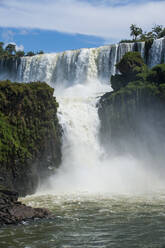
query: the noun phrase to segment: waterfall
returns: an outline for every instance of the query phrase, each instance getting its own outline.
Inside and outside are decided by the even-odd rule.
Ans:
[[[118,63],[126,52],[137,50],[141,53],[142,57],[145,58],[145,42],[138,42],[136,43],[122,43],[114,45],[103,46],[98,48],[81,49],[77,50],[67,51],[59,53],[48,54],[38,55],[30,57],[24,57],[20,59],[12,60],[6,62],[3,60],[0,61],[0,79],[9,79],[13,81],[25,82],[36,81],[44,81],[51,85],[61,85],[70,86],[70,82],[75,84],[79,83],[83,83],[90,80],[98,80],[105,83],[109,82],[111,75],[114,75],[116,72],[115,64]],[[159,63],[165,63],[165,37],[154,41],[148,55],[147,62],[148,60],[148,66],[151,67]]]
[[[58,172],[53,176],[52,181],[51,188],[62,191],[70,191],[93,189],[96,187],[96,183],[94,181],[96,180],[95,175],[91,181],[92,172],[96,171],[100,167],[101,161],[103,154],[103,150],[99,143],[99,131],[100,123],[96,106],[99,96],[110,89],[108,86],[104,85],[97,81],[98,82],[89,82],[83,85],[82,84],[72,85],[71,87],[60,90],[56,89],[56,96],[59,103],[58,117],[63,130],[62,164]]]
[[[89,194],[102,193],[114,194],[123,193],[139,193],[152,191],[154,187],[160,187],[161,182],[157,176],[151,170],[149,171],[147,166],[144,166],[146,161],[143,162],[132,156],[127,154],[126,155],[116,156],[109,147],[109,154],[100,143],[99,139],[100,121],[98,114],[97,104],[101,95],[110,90],[109,86],[96,80],[97,81],[88,81],[83,84],[79,83],[75,84],[73,82],[69,88],[65,86],[62,88],[57,86],[55,93],[59,104],[58,113],[58,118],[63,130],[62,161],[61,165],[46,183],[38,189],[38,194],[51,193],[56,194],[91,193]]]
[[[109,82],[110,76],[115,73],[115,64],[117,56],[118,45],[111,45],[98,48],[84,49],[69,51],[64,52],[56,54],[50,54],[38,55],[31,57],[25,57],[21,59],[21,63],[18,69],[17,80],[21,82],[38,81],[45,81],[50,84],[56,85],[61,84],[69,86],[71,82],[75,84],[79,83],[83,83],[90,80],[99,80],[105,82]],[[120,58],[124,52],[119,55]]]
[[[165,38],[160,38],[162,39],[154,40],[154,41],[151,48],[149,52],[149,55],[148,64],[150,68],[158,64],[165,63]]]
[[[106,154],[99,142],[99,135],[100,122],[97,109],[97,103],[100,96],[106,92],[111,90],[109,83],[110,77],[116,73],[115,65],[117,64],[126,52],[135,50],[135,43],[124,43],[122,44],[112,45],[96,48],[82,49],[51,54],[38,55],[31,57],[23,57],[19,62],[15,61],[6,74],[8,68],[4,70],[4,63],[0,63],[0,75],[2,80],[6,78],[21,82],[44,81],[55,88],[55,94],[59,103],[58,117],[63,130],[63,155],[62,164],[56,173],[50,180],[51,188],[55,191],[82,191],[101,192],[128,192],[140,189],[147,189],[146,180],[151,190],[153,180],[156,184],[156,178],[150,175],[150,181],[147,179],[149,174],[137,160],[131,157],[116,158],[110,154]],[[149,53],[149,67],[161,62],[165,62],[165,39],[159,39],[154,42]],[[136,44],[136,48],[144,58],[145,55],[145,44],[142,42]],[[5,70],[5,75],[2,74]]]

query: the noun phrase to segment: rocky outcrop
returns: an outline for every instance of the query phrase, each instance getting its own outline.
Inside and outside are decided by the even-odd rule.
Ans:
[[[46,84],[38,82],[26,84],[12,83],[8,81],[1,81],[0,84],[0,183],[10,188],[15,191],[18,191],[19,195],[23,196],[34,193],[39,183],[42,182],[50,176],[59,165],[61,161],[61,128],[58,122],[57,115],[57,109],[58,105],[53,95],[54,90]]]
[[[29,206],[27,206],[18,201],[18,193],[14,191],[9,190],[4,187],[0,185],[0,226],[7,224],[17,224],[22,222],[25,221],[38,218],[49,218],[53,217],[51,213],[46,209],[40,208],[33,208]]]
[[[127,152],[136,154],[146,148],[152,153],[162,152],[165,151],[165,139],[164,135],[162,135],[165,131],[165,106],[164,85],[160,88],[153,85],[146,85],[140,84],[138,85],[131,84],[115,92],[111,92],[106,94],[101,98],[99,106],[99,115],[101,122],[100,137],[103,144],[108,147],[111,145],[115,150],[121,154]]]
[[[122,59],[117,66],[121,74],[113,76],[112,81],[112,88],[115,90],[106,94],[101,98],[99,108],[99,114],[101,122],[101,126],[100,135],[102,143],[107,147],[111,146],[116,151],[120,153],[126,152],[144,156],[144,149],[155,158],[159,158],[164,156],[165,148],[165,139],[164,135],[165,129],[165,65],[161,64],[154,67],[150,70],[142,63],[137,63],[140,58],[137,52],[127,53]]]

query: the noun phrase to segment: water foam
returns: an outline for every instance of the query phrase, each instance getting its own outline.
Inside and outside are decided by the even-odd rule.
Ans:
[[[89,81],[83,84],[77,84],[70,87],[56,90],[56,94],[59,105],[58,116],[64,132],[63,137],[63,146],[62,150],[63,156],[62,163],[60,167],[47,183],[48,184],[39,189],[40,193],[52,193],[59,194],[87,192],[88,194],[93,193],[109,193],[113,194],[134,193],[142,193],[150,192],[156,188],[162,187],[162,183],[158,175],[149,171],[145,165],[145,161],[141,161],[130,155],[118,157],[111,153],[111,147],[108,155],[99,141],[99,135],[100,121],[98,116],[97,105],[99,98],[103,93],[111,90],[110,86],[103,84],[98,81],[90,82]]]

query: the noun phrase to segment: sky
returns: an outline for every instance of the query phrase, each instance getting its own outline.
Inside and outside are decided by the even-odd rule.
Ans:
[[[2,41],[6,44],[11,43],[15,43],[18,50],[32,51],[37,52],[41,50],[45,52],[58,52],[66,50],[83,48],[88,47],[95,47],[118,42],[122,39],[129,39],[129,28],[131,24],[135,24],[139,26],[145,31],[149,31],[155,25],[165,25],[165,0],[82,0],[4,0],[0,0],[0,41]]]

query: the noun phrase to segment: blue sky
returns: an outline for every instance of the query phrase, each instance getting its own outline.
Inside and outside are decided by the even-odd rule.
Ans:
[[[86,47],[90,48],[91,47],[96,47],[100,46],[104,44],[104,39],[100,37],[92,36],[77,34],[71,34],[60,32],[48,30],[34,29],[30,29],[8,28],[1,28],[0,26],[0,41],[2,41],[6,44],[10,42],[15,43],[17,44],[18,48],[22,50],[22,48],[25,52],[29,51],[33,51],[36,52],[40,50],[42,50],[49,53],[52,52],[58,52],[62,51],[67,50],[77,49]]]
[[[132,23],[141,26],[144,30],[148,30],[156,24],[165,24],[165,0],[92,0],[30,0],[26,1],[20,0],[0,0],[0,15],[1,19],[0,24],[0,41],[2,41],[6,44],[10,42],[16,43],[18,49],[30,50],[35,51],[43,50],[46,52],[57,52],[70,49],[76,49],[84,47],[94,47],[117,42],[120,40],[129,38],[129,27]]]

